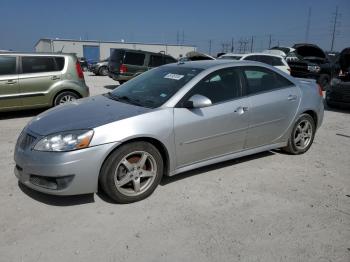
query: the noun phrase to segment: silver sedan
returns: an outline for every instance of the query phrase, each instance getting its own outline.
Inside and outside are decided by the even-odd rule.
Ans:
[[[301,154],[307,151],[312,144],[317,128],[321,125],[323,118],[323,98],[319,86],[312,80],[295,79],[273,67],[255,62],[216,61],[183,62],[163,66],[149,71],[129,81],[107,94],[79,100],[47,111],[34,118],[24,129],[18,139],[15,151],[15,173],[21,183],[35,190],[56,195],[70,195],[96,192],[100,187],[113,200],[120,203],[128,203],[144,199],[154,191],[163,175],[172,176],[182,172],[227,160],[264,151],[280,148],[292,154]]]

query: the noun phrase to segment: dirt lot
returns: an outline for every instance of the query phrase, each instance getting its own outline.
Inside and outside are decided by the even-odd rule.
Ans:
[[[13,172],[13,153],[15,142],[21,130],[28,121],[40,111],[23,112],[0,115],[0,170],[0,261],[180,261],[316,261],[350,261],[350,111],[334,111],[326,110],[323,125],[317,134],[312,148],[304,155],[292,156],[277,152],[268,152],[227,162],[165,179],[151,197],[141,202],[128,205],[111,204],[104,195],[91,195],[64,197],[47,196],[19,186]],[[109,91],[116,83],[107,77],[85,75],[93,95]]]

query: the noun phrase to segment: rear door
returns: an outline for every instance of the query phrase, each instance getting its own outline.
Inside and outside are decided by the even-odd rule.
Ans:
[[[17,72],[17,63],[18,57],[10,55],[0,56],[0,109],[8,108],[12,108],[21,106],[21,99],[19,95],[18,73]]]
[[[245,80],[245,92],[250,102],[250,106],[249,110],[250,114],[250,122],[245,147],[247,149],[275,143],[288,129],[291,125],[295,116],[300,100],[300,90],[290,81],[281,75],[267,68],[256,66],[248,66],[246,67],[242,67],[243,76]]]
[[[123,63],[126,67],[127,69],[125,73],[122,75],[129,76],[133,76],[136,74],[138,74],[147,71],[147,65],[145,65],[146,54],[145,53],[129,51],[126,51],[125,54],[123,61]]]
[[[62,62],[63,57],[39,56],[21,56],[21,70],[19,76],[19,86],[22,97],[22,102],[24,106],[28,105],[32,106],[39,105],[49,105],[50,101],[48,97],[48,93],[57,85],[61,79],[61,71],[65,65]]]
[[[219,70],[210,74],[202,80],[184,97],[183,101],[187,101],[192,96],[197,94],[202,95],[208,98],[212,101],[212,105],[208,107],[192,109],[184,108],[180,105],[174,109],[174,125],[177,165],[177,167],[185,166],[196,162],[239,151],[243,149],[249,122],[249,113],[242,109],[247,107],[249,102],[247,97],[241,97],[241,79],[239,70],[232,68]]]

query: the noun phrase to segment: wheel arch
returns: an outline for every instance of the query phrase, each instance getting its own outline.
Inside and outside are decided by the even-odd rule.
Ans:
[[[170,160],[169,153],[165,146],[162,142],[157,139],[151,137],[147,137],[143,136],[144,137],[138,137],[134,138],[124,141],[111,150],[104,159],[100,168],[99,177],[101,173],[102,168],[109,157],[117,150],[122,146],[133,142],[147,142],[151,144],[156,147],[156,148],[160,153],[162,157],[163,161],[164,176],[169,174],[170,166]]]
[[[316,128],[318,125],[318,117],[316,112],[312,110],[306,110],[302,112],[302,114],[306,114],[310,115],[313,119],[315,123]]]

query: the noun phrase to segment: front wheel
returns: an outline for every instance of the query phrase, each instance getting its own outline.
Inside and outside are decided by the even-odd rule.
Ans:
[[[313,142],[315,134],[316,128],[314,119],[308,114],[302,114],[296,122],[294,126],[287,145],[284,149],[287,152],[291,154],[297,155],[298,154],[302,154],[309,150]]]
[[[158,185],[163,175],[163,162],[162,157],[158,150],[151,144],[146,142],[133,142],[122,146],[109,156],[102,167],[99,181],[104,192],[113,200],[118,203],[130,203],[142,200],[149,197]]]

